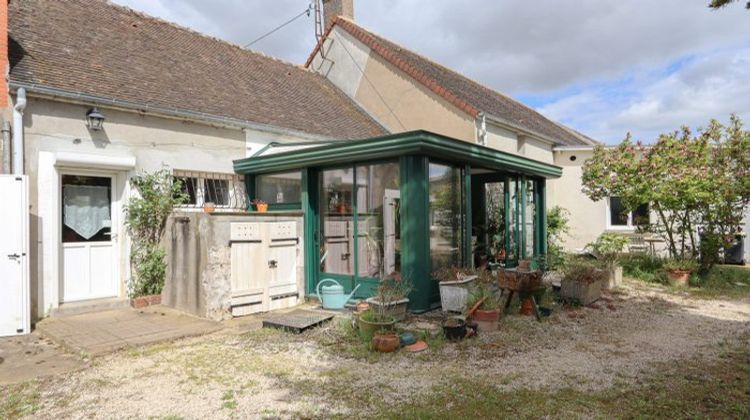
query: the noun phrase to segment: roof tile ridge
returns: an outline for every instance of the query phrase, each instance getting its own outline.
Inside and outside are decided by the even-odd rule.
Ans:
[[[397,57],[390,49],[382,45],[378,40],[375,35],[357,25],[349,19],[341,18],[335,21],[341,21],[340,26],[353,35],[387,61],[401,70],[455,106],[474,117],[475,117],[482,111],[473,105],[465,101],[448,89],[440,84],[425,73]]]

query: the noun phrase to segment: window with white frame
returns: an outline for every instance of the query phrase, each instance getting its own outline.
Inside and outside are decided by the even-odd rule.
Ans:
[[[649,204],[641,204],[633,211],[627,211],[621,199],[613,196],[608,199],[607,227],[611,229],[635,229],[636,227],[649,224]]]
[[[207,203],[213,203],[216,208],[235,209],[247,209],[248,203],[245,190],[244,177],[239,175],[233,174],[178,170],[174,170],[173,175],[181,184],[182,191],[188,196],[187,202],[179,207],[184,208],[201,208]]]

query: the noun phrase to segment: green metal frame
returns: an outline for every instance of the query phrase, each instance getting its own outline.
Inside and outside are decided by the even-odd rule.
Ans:
[[[429,208],[429,162],[440,162],[462,169],[462,201],[464,212],[462,259],[467,266],[472,264],[472,184],[478,182],[503,182],[506,233],[506,249],[510,254],[510,214],[514,213],[515,258],[526,258],[526,230],[527,178],[535,182],[533,196],[536,206],[534,240],[534,254],[543,255],[547,253],[546,234],[546,219],[545,178],[561,176],[561,169],[555,166],[424,131],[415,131],[371,139],[336,142],[317,147],[265,156],[253,157],[234,161],[235,171],[244,175],[248,196],[255,196],[255,175],[294,170],[302,170],[302,192],[301,203],[285,203],[286,210],[301,209],[304,215],[304,243],[306,294],[313,295],[320,277],[320,253],[319,174],[323,169],[349,167],[354,169],[354,188],[356,188],[356,166],[398,160],[400,167],[400,211],[401,267],[402,273],[410,276],[414,284],[414,290],[410,296],[410,309],[414,311],[428,311],[439,298],[438,284],[431,279]],[[325,273],[326,277],[354,280],[347,290],[357,281],[370,287],[361,287],[358,296],[370,295],[378,279],[357,276],[359,260],[356,256],[360,241],[354,240],[354,276],[347,276]],[[472,176],[472,168],[480,168],[496,172]],[[511,201],[510,182],[515,182],[516,198]],[[355,235],[357,230],[357,203],[354,204]],[[357,201],[357,193],[353,191],[353,200]],[[271,210],[281,210],[281,207],[272,206]],[[513,265],[515,261],[507,260],[506,264]]]
[[[395,158],[407,155],[425,155],[435,159],[441,159],[493,170],[543,177],[561,177],[562,171],[560,167],[503,152],[493,149],[425,131],[412,131],[388,136],[330,144],[323,146],[291,151],[265,156],[245,158],[234,161],[234,171],[241,174],[280,172],[307,167],[334,166],[381,159]]]

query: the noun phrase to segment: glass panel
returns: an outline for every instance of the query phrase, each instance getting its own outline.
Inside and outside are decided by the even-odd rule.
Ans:
[[[209,202],[213,203],[217,206],[228,206],[230,201],[229,198],[229,181],[220,179],[204,179],[204,191],[205,197],[204,202]]]
[[[510,260],[517,260],[517,252],[518,246],[517,241],[519,233],[519,222],[518,213],[520,198],[520,192],[518,186],[518,179],[509,179],[509,186],[510,207],[509,216],[509,248],[507,251],[507,258]]]
[[[499,182],[497,183],[489,183],[485,184],[486,209],[486,224],[487,228],[486,233],[485,243],[488,244],[489,256],[500,262],[505,259],[505,241],[506,237],[505,226],[505,216],[504,183]]]
[[[429,210],[431,270],[435,271],[442,268],[462,265],[462,239],[463,217],[462,176],[462,169],[434,163],[429,163]]]
[[[353,218],[353,192],[354,172],[352,168],[328,170],[320,172],[320,219],[321,238],[320,249],[321,255],[320,272],[325,273],[343,274],[350,275],[354,274],[354,261],[352,257],[354,250],[353,237],[354,233]]]
[[[610,205],[609,209],[610,213],[610,224],[613,226],[627,226],[628,222],[628,214],[625,209],[621,201],[618,197],[610,197]]]
[[[197,205],[198,201],[197,184],[198,180],[194,177],[175,177],[176,181],[180,183],[180,187],[183,193],[187,195],[188,199],[183,205],[188,206],[193,206]]]
[[[357,248],[358,258],[358,276],[382,278],[400,272],[400,246],[397,234],[397,222],[398,206],[400,198],[399,177],[399,163],[384,163],[357,167],[357,206],[358,240]]]
[[[526,184],[526,199],[527,201],[525,211],[525,222],[526,226],[525,237],[525,258],[531,258],[534,254],[534,236],[536,224],[536,207],[534,191],[535,182],[527,179]]]
[[[111,178],[101,177],[62,175],[62,195],[63,199],[62,214],[63,223],[62,236],[62,243],[79,242],[99,242],[111,240]]]
[[[270,204],[293,203],[301,203],[301,172],[289,172],[287,173],[261,175],[256,177],[256,193],[258,198]]]
[[[633,225],[640,226],[647,225],[650,223],[649,210],[649,204],[640,204],[633,213],[632,217],[632,221]]]

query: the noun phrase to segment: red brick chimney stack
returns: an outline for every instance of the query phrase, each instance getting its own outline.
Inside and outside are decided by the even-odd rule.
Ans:
[[[328,29],[335,16],[341,16],[353,20],[354,18],[354,0],[323,0],[323,9],[325,28],[323,29]]]
[[[8,107],[8,97],[9,91],[8,86],[9,64],[8,22],[8,0],[0,0],[0,109]]]

